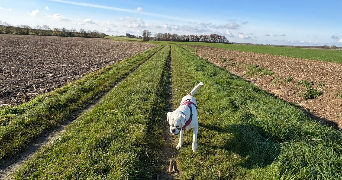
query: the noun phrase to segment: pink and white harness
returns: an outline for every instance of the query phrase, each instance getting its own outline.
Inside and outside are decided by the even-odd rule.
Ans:
[[[194,103],[189,99],[188,99],[182,104],[188,106],[190,109],[190,115],[189,119],[184,123],[186,124],[182,127],[182,131],[183,129],[185,132],[186,129],[185,128],[191,123],[193,114],[192,113],[192,109],[191,104],[194,104],[197,109],[197,107],[195,103]]]

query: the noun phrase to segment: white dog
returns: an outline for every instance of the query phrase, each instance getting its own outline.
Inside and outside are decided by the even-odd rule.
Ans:
[[[179,142],[177,146],[176,147],[178,150],[182,147],[184,131],[193,128],[193,139],[192,148],[193,152],[195,152],[197,148],[197,143],[198,123],[197,104],[193,95],[203,84],[203,82],[200,82],[199,84],[194,87],[190,93],[182,98],[180,105],[175,111],[167,113],[167,120],[170,126],[170,130],[173,136],[174,135],[180,134]]]

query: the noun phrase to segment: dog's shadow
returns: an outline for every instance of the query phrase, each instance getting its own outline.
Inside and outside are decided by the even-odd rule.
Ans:
[[[272,141],[269,134],[259,127],[252,124],[236,124],[228,126],[223,128],[218,126],[199,123],[200,127],[213,131],[216,131],[222,133],[230,133],[234,135],[231,139],[220,146],[212,146],[207,144],[203,144],[203,146],[210,146],[209,148],[218,149],[216,148],[224,149],[231,152],[238,154],[245,159],[240,165],[245,168],[251,169],[258,168],[262,168],[267,166],[273,163],[279,155],[281,150],[280,144]]]

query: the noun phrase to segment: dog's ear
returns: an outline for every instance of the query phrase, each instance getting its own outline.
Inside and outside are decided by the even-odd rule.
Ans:
[[[172,112],[168,112],[167,115],[167,119],[168,123],[170,123]]]

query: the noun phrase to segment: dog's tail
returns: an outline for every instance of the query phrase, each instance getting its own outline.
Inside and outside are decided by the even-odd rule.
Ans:
[[[203,85],[205,84],[202,82],[199,83],[199,84],[195,86],[189,94],[189,95],[193,96],[194,93]]]

